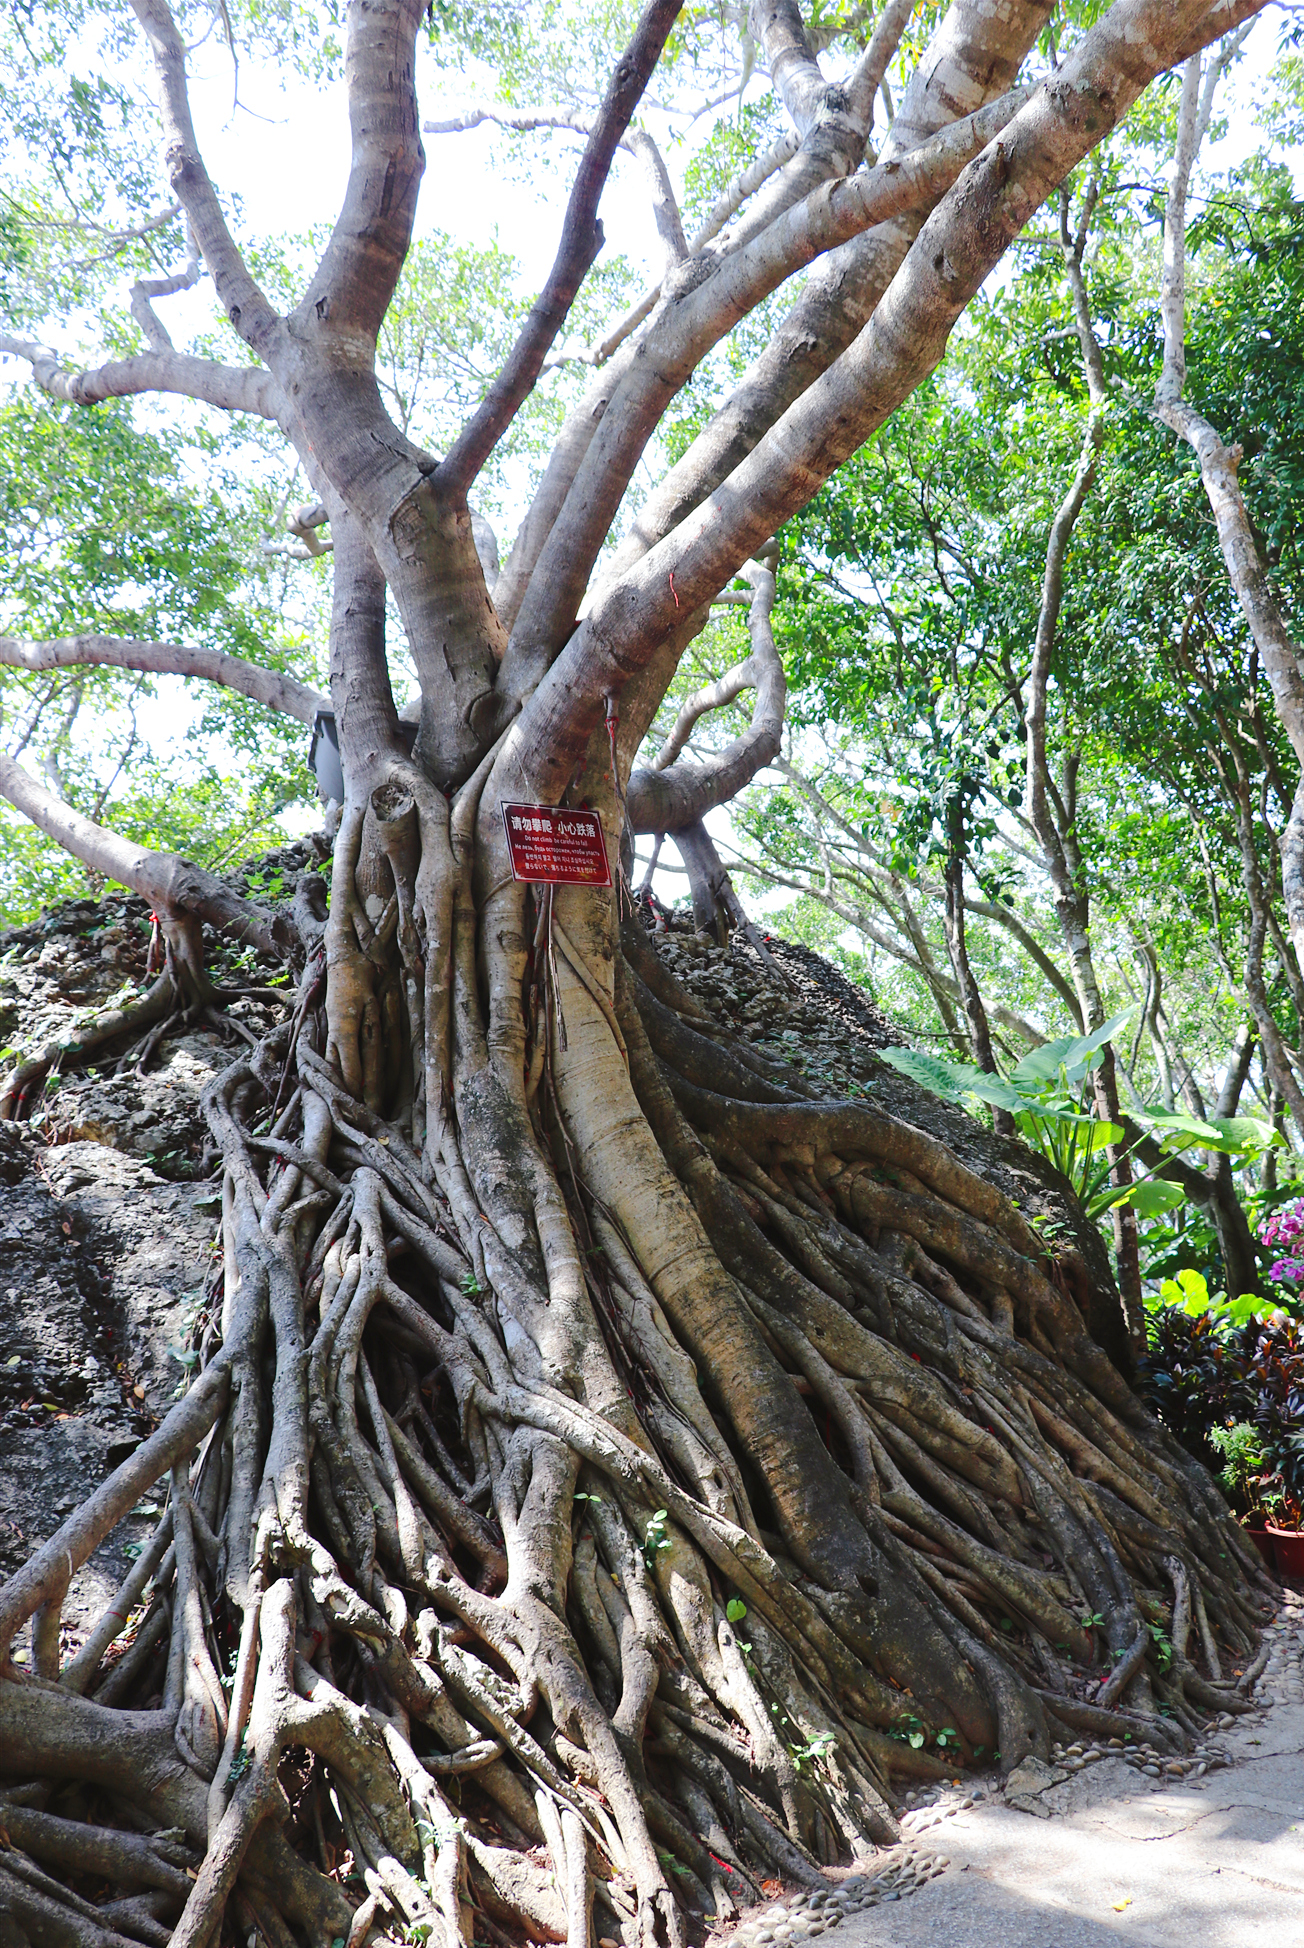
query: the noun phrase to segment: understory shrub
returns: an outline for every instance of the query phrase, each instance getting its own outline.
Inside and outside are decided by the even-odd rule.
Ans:
[[[1215,1303],[1193,1313],[1183,1304],[1161,1301],[1148,1312],[1148,1349],[1138,1368],[1139,1391],[1184,1447],[1219,1477],[1239,1515],[1265,1516],[1281,1527],[1304,1527],[1304,1323],[1279,1310],[1267,1318],[1237,1323]]]

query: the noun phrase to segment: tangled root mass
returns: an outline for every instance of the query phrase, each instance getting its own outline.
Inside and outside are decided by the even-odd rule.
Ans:
[[[895,1783],[1040,1753],[1067,1727],[1181,1749],[1209,1712],[1249,1708],[1225,1669],[1252,1661],[1268,1586],[1210,1479],[1140,1405],[1082,1320],[1101,1299],[1076,1253],[1053,1255],[1014,1204],[931,1136],[871,1105],[823,1101],[793,1072],[720,1030],[672,975],[633,914],[620,929],[597,895],[501,887],[477,905],[459,825],[410,776],[371,804],[391,890],[374,927],[355,892],[363,819],[345,814],[329,918],[300,902],[306,959],[292,1015],[220,1076],[204,1106],[223,1164],[222,1268],[196,1332],[194,1384],[163,1424],[0,1593],[0,1646],[31,1622],[29,1669],[6,1662],[0,1682],[1,1904],[23,1939],[79,1944],[406,1940],[679,1943],[754,1901],[770,1876],[805,1885],[896,1840]],[[168,1487],[159,1529],[83,1647],[60,1669],[60,1608],[71,1576],[149,1487]]]

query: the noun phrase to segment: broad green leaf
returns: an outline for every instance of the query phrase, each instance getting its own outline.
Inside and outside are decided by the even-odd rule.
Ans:
[[[1079,1038],[1063,1037],[1048,1042],[1025,1055],[1011,1072],[1011,1079],[1017,1082],[1054,1081],[1058,1076],[1061,1068],[1067,1065],[1067,1052],[1076,1046]]]
[[[980,1070],[973,1070],[971,1079],[965,1083],[966,1092],[985,1102],[1015,1112],[1026,1108],[1026,1099],[1010,1082],[998,1076],[994,1076]]]
[[[1112,1017],[1087,1036],[1058,1038],[1032,1051],[1019,1062],[1011,1073],[1014,1081],[1054,1080],[1062,1067],[1071,1076],[1085,1066],[1089,1057],[1104,1046],[1136,1012],[1138,1004],[1134,1005]]]
[[[945,1100],[958,1101],[965,1085],[954,1077],[951,1065],[922,1051],[907,1048],[885,1047],[879,1051],[880,1058],[918,1084]]]
[[[1284,1147],[1285,1139],[1272,1123],[1265,1119],[1249,1116],[1210,1119],[1211,1125],[1224,1139],[1224,1144],[1230,1155],[1251,1150]]]
[[[1201,1274],[1190,1269],[1182,1269],[1175,1280],[1165,1279],[1161,1284],[1160,1291],[1162,1299],[1169,1305],[1180,1306],[1191,1316],[1196,1316],[1208,1309],[1211,1302],[1206,1280]]]
[[[1175,1209],[1186,1200],[1186,1194],[1182,1186],[1167,1179],[1152,1176],[1133,1184],[1125,1200],[1142,1217],[1154,1217]]]
[[[973,1065],[954,1063],[921,1051],[903,1048],[885,1048],[879,1051],[881,1059],[944,1100],[959,1102],[966,1093],[986,1102],[1016,1112],[1027,1108],[1027,1099],[1004,1078],[991,1075]]]
[[[1157,1110],[1142,1111],[1138,1119],[1157,1136],[1171,1154],[1178,1154],[1185,1149],[1197,1146],[1229,1154],[1238,1153],[1243,1147],[1242,1139],[1228,1133],[1237,1122],[1251,1122],[1256,1119],[1220,1119],[1216,1122],[1207,1122],[1187,1114]]]

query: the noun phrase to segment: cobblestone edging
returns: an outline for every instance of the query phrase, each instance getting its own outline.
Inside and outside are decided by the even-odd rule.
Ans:
[[[875,1856],[872,1872],[862,1869],[821,1888],[800,1890],[780,1897],[745,1916],[734,1928],[713,1935],[718,1948],[783,1948],[784,1944],[816,1938],[856,1914],[908,1897],[945,1872],[950,1858],[921,1841],[922,1836],[958,1813],[990,1800],[1049,1819],[1060,1809],[1042,1796],[1107,1760],[1121,1760],[1157,1792],[1183,1781],[1190,1784],[1237,1761],[1223,1740],[1240,1724],[1254,1724],[1276,1701],[1304,1702],[1304,1594],[1288,1589],[1281,1609],[1265,1634],[1269,1658],[1251,1696],[1256,1713],[1212,1718],[1191,1751],[1178,1757],[1117,1738],[1056,1743],[1049,1766],[1031,1760],[1004,1781],[979,1779],[910,1790],[899,1807],[902,1843]]]
[[[845,1918],[889,1902],[899,1901],[945,1871],[950,1862],[946,1856],[907,1843],[881,1853],[873,1873],[856,1873],[827,1889],[801,1890],[754,1912],[743,1925],[724,1938],[724,1948],[780,1948],[780,1944],[814,1938],[841,1924]]]

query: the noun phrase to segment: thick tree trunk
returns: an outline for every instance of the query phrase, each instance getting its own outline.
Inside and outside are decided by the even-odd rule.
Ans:
[[[31,1617],[35,1669],[57,1680],[58,1609],[70,1573],[161,1468],[173,1483],[152,1611],[171,1649],[161,1697],[151,1667],[102,1661],[131,1604],[118,1602],[92,1653],[31,1723],[11,1711],[4,1765],[25,1775],[96,1777],[80,1706],[114,1739],[116,1791],[185,1830],[201,1864],[171,1940],[209,1942],[225,1907],[266,1900],[296,1926],[340,1897],[311,1867],[278,1886],[263,1864],[282,1821],[276,1768],[290,1746],[316,1754],[317,1819],[407,1914],[464,1941],[466,1902],[503,1917],[557,1915],[584,1941],[592,1885],[611,1928],[678,1939],[681,1902],[719,1913],[771,1871],[815,1879],[821,1864],[892,1839],[890,1781],[955,1765],[890,1736],[905,1723],[956,1728],[961,1755],[1043,1753],[1059,1697],[1044,1690],[1047,1643],[1089,1667],[1098,1653],[1077,1617],[1095,1613],[1116,1659],[1142,1630],[1138,1599],[1175,1543],[1231,1648],[1255,1623],[1244,1546],[1210,1484],[1144,1413],[1086,1335],[1065,1281],[1012,1206],[927,1137],[876,1112],[814,1101],[794,1077],[721,1040],[606,895],[516,887],[475,909],[472,783],[445,813],[401,757],[371,810],[411,838],[381,847],[393,892],[373,924],[349,884],[363,822],[349,803],[337,847],[323,1012],[315,947],[293,1019],[209,1092],[209,1121],[226,1163],[224,1308],[199,1333],[205,1375],[156,1437],[0,1596],[4,1638]],[[1180,1684],[1139,1668],[1110,1722],[1180,1740],[1150,1715],[1155,1687],[1174,1711],[1237,1699],[1192,1671]],[[706,1804],[733,1853],[730,1888],[695,1837]],[[254,1133],[287,1058],[299,1086],[267,1138]],[[557,1891],[500,1841],[548,1844]],[[401,1008],[354,1006],[360,962]],[[208,1616],[238,1652],[227,1699]],[[746,1656],[725,1611],[746,1605]],[[160,1775],[158,1737],[179,1756]],[[818,1766],[792,1755],[827,1743]]]

